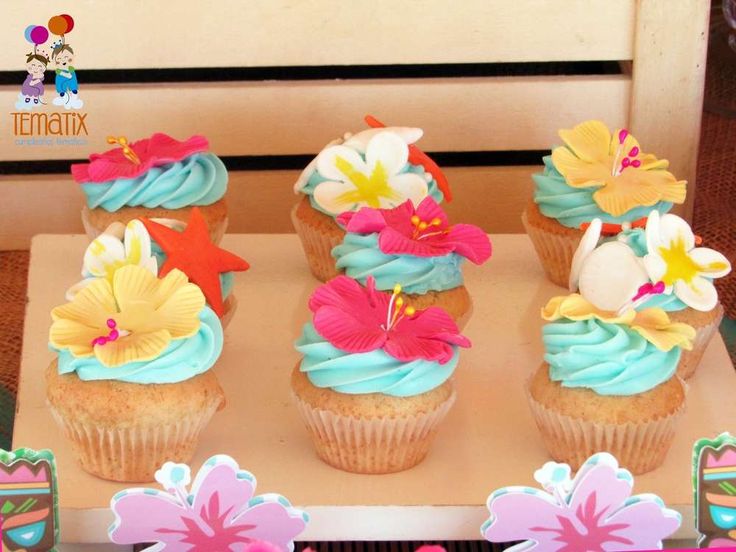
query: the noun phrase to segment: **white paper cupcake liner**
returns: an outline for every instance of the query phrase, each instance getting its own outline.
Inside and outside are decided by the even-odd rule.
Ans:
[[[341,415],[314,407],[294,396],[297,408],[301,415],[311,436],[318,455],[325,463],[342,470],[357,473],[374,474],[391,473],[408,469],[420,463],[428,453],[440,423],[446,416],[455,401],[456,394],[454,390],[449,398],[435,409],[429,412],[401,418],[359,418]]]
[[[182,419],[173,424],[161,424],[144,427],[136,427],[102,428],[95,425],[65,418],[50,404],[48,405],[54,418],[67,436],[82,468],[89,473],[101,478],[121,482],[152,482],[156,471],[167,461],[187,463],[191,460],[197,445],[200,434],[208,424],[220,404],[219,398],[196,416]]]
[[[688,351],[683,349],[677,369],[677,375],[684,379],[688,379],[694,375],[705,351],[710,341],[719,328],[724,312],[723,306],[719,304],[714,308],[718,309],[718,313],[713,321],[706,325],[695,327],[696,333],[692,346],[692,350]]]
[[[344,236],[344,231],[337,237],[326,234],[304,222],[297,215],[298,204],[291,210],[291,218],[295,229],[301,241],[310,270],[315,277],[324,283],[340,274],[335,266],[336,262],[331,253],[332,249],[341,243]]]
[[[568,288],[570,271],[574,254],[579,244],[579,236],[570,236],[555,234],[529,224],[526,209],[522,215],[522,223],[533,244],[545,272],[549,280],[562,287]]]
[[[591,455],[600,452],[608,452],[617,458],[621,466],[636,474],[641,474],[653,470],[662,464],[675,436],[676,425],[685,410],[685,402],[671,414],[661,418],[638,423],[604,424],[564,415],[546,407],[532,397],[527,384],[526,393],[534,419],[549,453],[555,461],[569,464],[573,470],[577,470]]]

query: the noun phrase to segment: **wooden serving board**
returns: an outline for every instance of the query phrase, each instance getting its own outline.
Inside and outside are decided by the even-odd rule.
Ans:
[[[302,540],[410,540],[479,539],[479,526],[488,517],[484,502],[491,491],[504,485],[534,485],[532,473],[549,459],[534,425],[523,392],[524,381],[542,360],[540,307],[551,297],[566,291],[546,281],[526,235],[493,235],[494,256],[484,267],[466,266],[466,284],[476,304],[473,317],[465,332],[475,345],[462,353],[456,376],[458,399],[426,460],[414,469],[398,474],[379,476],[354,475],[336,470],[318,460],[290,398],[289,374],[299,357],[291,345],[308,319],[307,299],[318,283],[309,273],[296,235],[226,235],[223,246],[246,258],[253,267],[235,279],[239,308],[226,332],[224,353],[214,369],[227,394],[228,408],[217,414],[202,439],[192,464],[196,470],[206,458],[215,453],[228,453],[258,478],[258,492],[279,492],[310,513],[312,519]],[[87,241],[84,236],[42,235],[33,239],[29,280],[29,291],[14,446],[49,447],[57,454],[60,490],[62,541],[74,543],[106,543],[106,530],[112,518],[108,503],[113,494],[127,486],[100,480],[81,471],[46,407],[43,373],[54,355],[46,347],[50,308],[63,302],[64,290],[79,279],[81,260]],[[736,376],[720,336],[714,338],[690,386],[687,412],[664,466],[636,479],[635,492],[654,492],[683,514],[683,525],[675,538],[693,538],[691,475],[691,451],[694,440],[736,428]]]

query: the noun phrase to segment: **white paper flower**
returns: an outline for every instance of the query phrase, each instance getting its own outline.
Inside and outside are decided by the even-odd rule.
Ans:
[[[191,481],[191,471],[189,466],[185,464],[179,464],[168,461],[160,469],[155,472],[155,480],[161,484],[166,490],[170,490],[178,488],[183,488],[189,485]]]
[[[401,173],[408,161],[408,145],[400,135],[388,130],[383,130],[373,134],[368,141],[365,150],[365,159],[354,149],[343,144],[328,147],[318,155],[316,166],[319,173],[328,180],[316,185],[313,196],[318,205],[327,212],[335,215],[347,211],[356,210],[365,206],[376,208],[393,208],[409,199],[417,206],[428,194],[428,184],[422,176],[409,172]]]
[[[710,279],[723,277],[731,271],[731,265],[727,258],[713,249],[702,247],[695,247],[695,237],[688,223],[677,215],[667,214],[662,216],[655,210],[650,213],[646,226],[647,254],[644,258],[644,264],[649,276],[653,282],[663,281],[666,293],[672,293],[685,304],[694,309],[701,311],[709,311],[716,306],[718,299],[717,292]]]
[[[119,222],[112,223],[105,231],[89,244],[84,255],[82,274],[85,278],[67,290],[66,295],[67,300],[71,301],[76,294],[94,280],[100,278],[107,278],[111,280],[113,272],[124,265],[136,265],[144,267],[155,275],[159,274],[156,257],[151,254],[151,239],[143,223],[137,220],[132,220],[125,227]]]

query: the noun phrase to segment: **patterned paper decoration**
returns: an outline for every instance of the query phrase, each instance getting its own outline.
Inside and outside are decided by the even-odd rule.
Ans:
[[[713,439],[701,439],[696,442],[694,448],[694,482],[696,527],[701,536],[698,543],[700,548],[736,548],[736,439],[726,432]]]
[[[210,552],[216,550],[236,552],[266,552],[274,547],[285,552],[291,552],[294,547],[293,541],[304,529],[308,520],[307,514],[292,507],[284,497],[274,494],[254,496],[256,481],[253,475],[241,469],[232,457],[217,454],[206,461],[196,476],[190,488],[191,472],[187,465],[167,462],[155,475],[157,481],[164,487],[164,491],[147,488],[132,488],[118,493],[111,499],[111,508],[116,518],[109,530],[109,538],[115,544],[132,544],[144,542],[156,542],[148,551],[167,551]]]
[[[55,461],[53,454],[48,450],[38,451],[22,448],[11,452],[0,449],[0,515],[2,519],[2,551],[46,552],[55,550],[59,536],[58,511],[58,500]]]
[[[631,495],[634,479],[628,470],[619,468],[617,460],[609,453],[598,453],[587,460],[571,480],[569,465],[549,462],[534,474],[535,480],[541,484],[545,491],[529,487],[505,487],[493,492],[488,499],[490,518],[481,528],[482,535],[491,542],[525,541],[512,547],[508,551],[571,552],[632,551],[662,548],[662,541],[676,531],[681,522],[681,514],[666,507],[660,498],[652,494]]]

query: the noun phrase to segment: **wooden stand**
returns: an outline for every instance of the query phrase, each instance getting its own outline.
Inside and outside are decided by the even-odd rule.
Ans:
[[[475,302],[474,315],[465,332],[475,346],[462,354],[456,377],[458,398],[427,459],[413,470],[387,476],[363,476],[340,472],[318,461],[290,399],[289,373],[299,357],[291,345],[308,319],[307,298],[318,284],[309,273],[295,235],[227,235],[222,245],[247,259],[253,268],[235,279],[239,308],[226,332],[224,353],[214,369],[227,395],[228,407],[214,417],[191,464],[195,471],[211,454],[228,453],[258,478],[258,493],[279,492],[310,513],[312,519],[302,540],[427,540],[480,538],[479,527],[487,517],[485,501],[490,491],[505,485],[534,485],[533,472],[549,459],[532,420],[523,391],[524,381],[542,360],[540,309],[550,297],[567,292],[546,281],[526,235],[493,236],[494,256],[484,267],[466,266],[466,284]],[[57,454],[63,542],[104,544],[112,517],[108,503],[113,494],[129,485],[113,484],[86,474],[76,464],[67,441],[59,431],[45,405],[43,372],[54,355],[46,348],[51,307],[64,302],[64,289],[77,281],[86,240],[83,236],[43,235],[33,239],[29,285],[29,294],[14,446],[49,447]],[[719,335],[712,342],[689,388],[688,409],[664,466],[636,479],[634,491],[655,493],[683,514],[683,525],[675,538],[694,537],[691,480],[691,457],[694,440],[736,428],[736,376]]]

